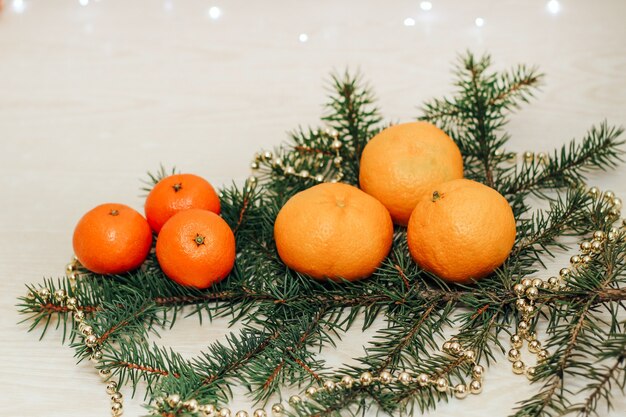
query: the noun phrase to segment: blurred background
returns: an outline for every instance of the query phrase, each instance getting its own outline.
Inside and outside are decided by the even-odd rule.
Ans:
[[[101,383],[88,363],[76,367],[71,349],[61,346],[59,333],[51,332],[40,342],[17,323],[16,298],[25,292],[24,284],[39,281],[42,276],[60,276],[72,253],[71,236],[76,221],[85,211],[102,202],[122,202],[142,211],[139,179],[162,165],[201,175],[217,186],[235,181],[241,183],[249,174],[249,161],[256,150],[273,147],[287,138],[284,133],[298,126],[318,125],[331,71],[358,70],[374,89],[384,116],[391,121],[408,121],[418,116],[422,101],[452,92],[452,69],[459,52],[491,53],[498,69],[521,63],[537,66],[548,75],[536,100],[519,111],[509,124],[510,150],[546,152],[584,134],[590,126],[605,119],[618,126],[626,120],[626,1],[556,0],[394,0],[315,1],[153,0],[0,0],[0,153],[2,213],[0,217],[1,353],[0,403],[6,416],[106,416],[109,404]],[[506,359],[487,374],[485,395],[444,405],[434,415],[508,416],[517,400],[537,389],[511,374]],[[159,342],[191,356],[228,331],[225,321],[199,327],[194,319],[178,325]],[[626,168],[591,177],[591,183],[626,197]],[[366,339],[358,334],[328,358],[339,364],[361,353]],[[141,415],[141,395],[125,405],[127,416]],[[626,406],[622,396],[616,399],[617,408]]]

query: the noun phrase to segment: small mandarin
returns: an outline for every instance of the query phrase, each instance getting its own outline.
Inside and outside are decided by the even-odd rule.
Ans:
[[[459,149],[450,137],[434,125],[424,122],[415,122],[396,125],[387,128],[372,138],[365,147],[361,156],[359,178],[361,189],[376,198],[389,210],[395,224],[406,226],[413,210],[418,202],[434,185],[463,177],[463,161]]]
[[[287,266],[301,273],[319,279],[328,278],[334,280],[344,279],[352,281],[371,275],[386,257],[392,244],[393,226],[389,213],[380,202],[357,188],[346,184],[338,183],[324,183],[312,187],[293,196],[281,209],[275,221],[274,235],[279,255]]]
[[[458,179],[444,183],[432,188],[428,197],[423,198],[414,209],[408,225],[407,237],[410,253],[419,266],[447,281],[459,283],[469,283],[488,275],[504,262],[513,247],[516,235],[516,222],[511,208],[506,199],[495,190],[478,182],[465,179]]]
[[[123,204],[106,203],[98,206],[86,213],[79,221],[74,231],[73,238],[73,246],[75,254],[81,264],[90,271],[100,274],[120,274],[139,267],[146,258],[150,250],[152,242],[152,233],[146,220],[135,210]]]
[[[210,211],[198,209],[189,209],[180,212],[171,217],[162,228],[157,238],[156,251],[157,258],[163,272],[171,279],[182,285],[203,289],[209,287],[225,278],[233,268],[235,259],[235,240],[234,235],[228,224],[218,215]]]
[[[148,222],[153,230],[158,233],[169,218],[180,211],[188,209],[204,209],[220,215],[220,200],[214,189],[208,181],[194,174],[176,174],[164,178],[155,185],[147,197],[145,204],[145,211]]]

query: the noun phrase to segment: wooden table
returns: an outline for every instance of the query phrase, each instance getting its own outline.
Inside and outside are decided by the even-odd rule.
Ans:
[[[451,64],[462,50],[489,51],[500,69],[521,62],[538,65],[547,74],[545,86],[534,104],[524,107],[510,122],[511,150],[548,151],[584,134],[591,125],[606,119],[615,124],[624,123],[626,114],[626,1],[563,1],[433,0],[431,11],[421,10],[419,1],[285,2],[144,0],[7,0],[0,18],[0,151],[2,214],[0,218],[1,340],[0,410],[6,416],[108,416],[109,402],[99,378],[87,362],[76,367],[72,350],[61,345],[59,332],[51,331],[39,342],[37,333],[27,333],[15,306],[17,297],[25,293],[24,284],[61,274],[72,252],[71,237],[75,223],[84,212],[103,201],[124,202],[141,210],[139,177],[163,164],[205,176],[215,185],[244,181],[252,154],[260,148],[269,148],[286,139],[285,132],[299,125],[316,124],[325,98],[324,86],[330,70],[359,69],[374,86],[387,119],[404,122],[417,116],[423,100],[451,92]],[[516,402],[538,389],[510,373],[510,364],[504,358],[487,373],[484,394],[438,406],[437,416],[507,416]],[[157,342],[190,357],[229,331],[224,320],[201,326],[191,318],[178,324]],[[368,336],[356,331],[326,357],[334,364],[343,363],[360,354]],[[626,196],[626,167],[591,177],[590,183]],[[141,396],[126,401],[126,416],[141,415]],[[563,253],[545,274],[553,273],[569,256]],[[616,409],[626,409],[626,399],[619,395],[615,398]],[[239,395],[235,407],[248,404]]]

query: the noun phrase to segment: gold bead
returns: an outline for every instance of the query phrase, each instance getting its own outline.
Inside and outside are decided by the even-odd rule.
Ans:
[[[265,410],[263,409],[256,409],[253,413],[253,417],[267,417],[267,414]]]
[[[272,161],[272,165],[275,167],[280,166],[282,166],[283,162],[282,159],[278,158],[274,158]]]
[[[518,324],[518,332],[522,334],[524,334],[528,331],[530,327],[528,322],[524,321],[520,321]]]
[[[517,334],[513,334],[510,339],[512,346],[516,349],[518,349],[522,347],[523,343],[523,339]]]
[[[526,300],[522,298],[520,298],[516,300],[516,306],[518,310],[523,310],[526,306]]]
[[[448,352],[450,349],[451,342],[449,341],[445,341],[442,345],[442,349],[444,352]]]
[[[197,413],[199,409],[199,405],[196,399],[189,399],[183,403],[183,405],[189,412],[193,413]]]
[[[97,344],[97,338],[94,334],[87,336],[85,339],[85,343],[87,347],[92,348],[96,346]]]
[[[616,218],[620,216],[621,212],[621,211],[615,208],[611,208],[608,212],[609,217],[612,218]]]
[[[93,335],[94,333],[92,326],[86,325],[82,328],[81,332],[82,330],[83,335],[88,336]]]
[[[532,381],[536,374],[536,368],[534,367],[528,367],[525,373],[528,379]]]
[[[543,349],[538,352],[537,353],[537,357],[539,361],[542,361],[548,359],[549,355],[549,352],[545,349]]]
[[[592,196],[593,197],[597,197],[600,193],[600,191],[598,187],[593,186],[588,190],[588,194]]]
[[[291,404],[293,406],[300,404],[301,402],[302,401],[300,396],[296,395],[292,395],[289,399],[289,404]]]
[[[473,394],[480,394],[482,391],[482,383],[478,380],[472,380],[470,384],[469,385],[470,392]]]
[[[456,398],[461,399],[462,399],[466,398],[469,392],[466,384],[459,384],[454,387],[454,393]]]
[[[587,265],[591,263],[592,259],[592,257],[588,255],[586,255],[582,257],[582,263],[585,265]]]
[[[525,278],[521,280],[521,284],[525,287],[529,287],[532,286],[532,280],[528,278]]]
[[[533,340],[529,342],[528,347],[529,351],[532,353],[538,353],[541,349],[541,343],[537,340]]]
[[[335,139],[331,144],[331,148],[335,150],[337,150],[341,148],[342,146],[342,142],[337,139]]]
[[[537,154],[537,158],[538,162],[543,163],[547,163],[548,159],[547,155],[545,153],[541,152]]]
[[[68,280],[69,278],[70,282],[74,282],[80,278],[80,274],[76,272],[75,272],[68,275]]]
[[[110,398],[112,402],[120,402],[120,404],[123,400],[123,395],[119,392],[115,392],[113,393],[112,393]]]
[[[469,361],[471,361],[475,360],[476,356],[476,352],[475,351],[471,349],[468,349],[463,352],[463,354],[464,358]]]
[[[111,406],[111,411],[113,416],[118,417],[116,416],[121,416],[123,412],[123,407],[121,403],[113,403]]]
[[[448,382],[445,378],[441,377],[440,377],[436,379],[435,383],[436,389],[440,392],[445,392],[448,388]]]
[[[571,272],[572,271],[568,268],[563,268],[559,271],[559,275],[564,278],[566,278],[570,276]]]
[[[604,192],[603,197],[606,200],[610,201],[614,199],[615,197],[615,195],[613,191],[608,190]]]
[[[349,389],[350,388],[352,387],[354,383],[354,379],[350,376],[348,375],[346,375],[342,377],[341,382],[344,387]]]
[[[619,235],[617,234],[619,233],[615,233],[611,231],[610,231],[607,236],[608,241],[612,242],[616,241]]]
[[[264,158],[268,160],[271,160],[273,157],[273,153],[270,151],[265,151],[263,155]]]
[[[408,372],[404,371],[398,375],[398,381],[403,385],[409,385],[411,381],[411,376]]]
[[[618,210],[622,208],[623,204],[622,200],[620,198],[615,197],[612,201],[613,208],[618,209]]]
[[[379,380],[382,385],[386,385],[392,382],[393,378],[392,374],[387,371],[382,371],[379,376]]]
[[[484,367],[480,365],[474,365],[472,369],[472,374],[474,378],[478,379],[482,379],[482,378],[484,375]]]
[[[511,349],[510,349],[507,356],[509,361],[514,362],[519,360],[521,356],[521,355],[520,351],[515,348]]]
[[[107,394],[111,395],[116,392],[117,392],[118,386],[117,382],[113,381],[109,381],[106,386],[106,390]]]
[[[90,360],[91,358],[92,362],[96,363],[100,362],[103,356],[102,351],[98,350],[95,350],[91,355]]]
[[[516,294],[520,296],[524,294],[526,287],[520,283],[514,285],[513,289],[515,293]]]
[[[335,384],[332,380],[328,380],[323,383],[324,388],[330,391],[334,389],[335,389]]]
[[[496,149],[494,152],[494,156],[499,157],[501,157],[503,155],[503,151],[500,149]]]
[[[215,416],[217,412],[216,407],[212,404],[205,404],[200,406],[200,411],[207,417],[213,417]]]
[[[73,315],[74,321],[81,323],[85,318],[85,314],[83,311],[79,310],[80,311],[75,311]]]
[[[67,299],[66,304],[69,309],[72,310],[76,309],[76,308],[78,304],[77,300],[75,297],[71,297]]]
[[[225,407],[226,408],[221,408],[218,413],[220,417],[230,417],[231,415],[231,411],[230,409]]]
[[[548,280],[548,284],[551,288],[555,289],[559,287],[559,282],[560,282],[559,278],[555,277],[550,277]]]
[[[587,241],[583,241],[582,243],[581,241],[580,248],[582,253],[585,254],[589,253],[591,249],[591,242]]]
[[[63,289],[58,289],[60,290],[56,290],[54,294],[54,298],[57,302],[61,302],[65,299],[66,295],[66,291]]]
[[[524,310],[523,308],[523,313],[528,316],[533,315],[535,311],[535,307],[534,306],[529,304],[530,305],[525,306]]]
[[[310,174],[309,171],[305,170],[301,170],[299,173],[299,176],[303,178],[309,178]]]
[[[427,385],[428,384],[430,379],[428,375],[424,373],[420,373],[417,378],[417,381],[419,385],[423,387]]]
[[[253,161],[250,165],[250,167],[252,170],[256,170],[259,169],[259,165],[257,161]]]
[[[532,286],[537,287],[535,288],[540,288],[543,284],[544,281],[540,278],[536,278],[532,280]]]
[[[516,360],[518,361],[513,362],[512,367],[513,372],[518,375],[524,373],[525,369],[525,365],[524,364],[521,360]]]
[[[591,244],[591,248],[592,252],[597,254],[597,253],[601,252],[603,246],[601,242],[600,241],[594,240]]]
[[[593,239],[600,241],[604,240],[605,238],[606,237],[604,232],[599,230],[593,233]]]
[[[363,386],[367,386],[371,384],[373,380],[373,377],[371,373],[369,372],[363,372],[360,377],[360,381]]]
[[[451,354],[457,355],[461,353],[462,348],[459,342],[454,341],[452,342],[451,342],[449,350]]]
[[[315,181],[319,182],[323,182],[324,180],[324,176],[321,174],[317,174],[315,177]]]
[[[529,151],[525,151],[523,154],[524,161],[528,162],[532,162],[534,158],[534,154],[533,153]]]
[[[235,416],[238,417],[248,417],[248,412],[244,410],[238,410]]]
[[[315,395],[317,392],[317,388],[313,386],[311,386],[307,388],[305,392],[307,396],[311,397]]]
[[[255,185],[257,182],[257,177],[252,175],[247,178],[247,183],[250,185]]]
[[[73,272],[77,270],[77,265],[74,263],[68,263],[66,266],[66,272],[68,275]]]
[[[337,157],[333,158],[333,164],[338,167],[339,166],[340,166],[343,161],[343,158],[340,156],[335,156]]]
[[[533,286],[530,287],[526,289],[526,296],[531,300],[532,300],[536,299],[539,294],[539,292],[537,288]]]
[[[286,166],[284,170],[285,174],[291,175],[295,174],[295,169],[293,167],[289,166]]]
[[[580,256],[578,255],[573,255],[570,259],[570,263],[573,265],[577,265],[581,263],[582,260]]]
[[[101,377],[106,380],[107,379],[110,377],[111,373],[112,372],[108,369],[100,369],[98,372],[100,376]]]

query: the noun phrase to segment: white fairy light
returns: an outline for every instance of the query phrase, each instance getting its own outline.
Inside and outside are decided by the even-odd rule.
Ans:
[[[24,12],[26,8],[26,4],[25,4],[24,0],[13,0],[12,4],[12,8],[14,12],[20,14]]]
[[[475,20],[475,25],[478,27],[483,27],[485,23],[485,20],[481,17],[477,17]]]
[[[308,41],[309,37],[306,33],[301,33],[298,38],[301,43],[304,43]]]
[[[420,8],[425,11],[430,11],[432,8],[432,3],[429,1],[424,1],[420,2]]]
[[[221,9],[219,7],[215,6],[211,7],[210,7],[208,11],[208,15],[211,19],[216,20],[220,18],[222,13]]]
[[[557,0],[549,0],[546,6],[548,11],[553,14],[555,14],[559,13],[561,7],[559,1]]]
[[[409,17],[404,20],[404,26],[415,26],[415,23],[416,25],[415,19]]]
[[[89,4],[89,0],[79,0],[79,4],[82,6],[87,6]]]

